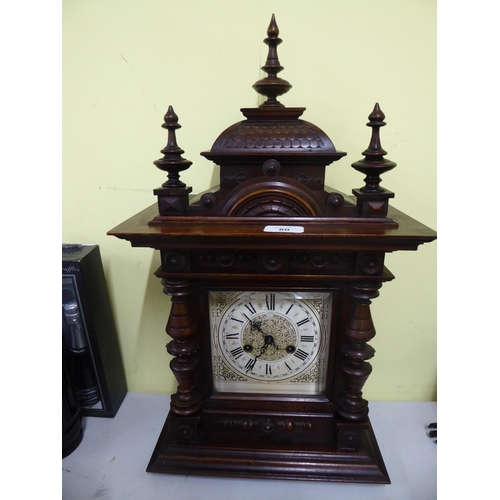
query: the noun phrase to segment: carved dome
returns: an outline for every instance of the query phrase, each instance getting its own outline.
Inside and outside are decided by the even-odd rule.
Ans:
[[[265,156],[279,156],[282,160],[285,155],[288,161],[304,159],[305,154],[310,162],[314,158],[313,162],[326,165],[346,155],[336,150],[333,143],[323,130],[312,123],[299,119],[306,108],[287,108],[275,98],[285,93],[293,86],[276,75],[284,69],[280,64],[277,53],[277,47],[282,41],[278,36],[279,32],[273,15],[268,31],[268,37],[263,41],[270,47],[266,63],[262,68],[269,75],[254,84],[253,88],[259,93],[267,97],[266,101],[257,108],[245,108],[241,110],[246,119],[231,126],[221,133],[214,143],[210,151],[200,153],[205,157],[219,164],[229,163],[232,158],[250,154],[256,159]]]
[[[207,158],[216,161],[228,156],[252,154],[273,155],[295,155],[300,154],[329,156],[331,161],[345,154],[337,152],[330,138],[317,126],[309,122],[298,119],[305,108],[279,108],[275,110],[257,108],[255,109],[242,109],[243,114],[249,119],[234,124],[223,132],[214,143],[210,151],[201,154]]]

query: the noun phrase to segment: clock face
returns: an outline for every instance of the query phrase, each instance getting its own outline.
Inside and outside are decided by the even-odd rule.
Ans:
[[[244,292],[212,291],[209,295],[211,315],[211,333],[214,385],[215,391],[290,394],[319,394],[323,392],[326,384],[326,365],[330,334],[332,297],[330,293],[318,292],[305,293],[273,291]]]

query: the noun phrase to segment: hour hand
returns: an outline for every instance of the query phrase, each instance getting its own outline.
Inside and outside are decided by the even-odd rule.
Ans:
[[[265,352],[269,345],[273,345],[276,346],[274,339],[271,335],[265,335],[265,342],[263,346],[261,347],[260,352],[260,353],[256,358],[260,357]]]

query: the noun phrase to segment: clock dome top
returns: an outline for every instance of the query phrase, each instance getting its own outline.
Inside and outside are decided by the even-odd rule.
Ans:
[[[289,82],[279,77],[278,73],[285,69],[280,64],[277,53],[277,46],[283,41],[278,37],[279,30],[273,13],[267,33],[267,37],[264,41],[269,47],[266,63],[262,68],[268,75],[257,82],[252,87],[260,94],[268,99],[257,108],[244,108],[240,110],[246,119],[231,126],[221,133],[214,143],[210,151],[200,153],[205,157],[220,164],[226,163],[235,157],[249,155],[253,157],[286,156],[300,157],[307,156],[310,162],[314,157],[317,162],[326,165],[344,156],[343,152],[337,151],[333,143],[326,133],[312,123],[299,119],[306,108],[288,108],[276,99],[290,90],[292,86]]]

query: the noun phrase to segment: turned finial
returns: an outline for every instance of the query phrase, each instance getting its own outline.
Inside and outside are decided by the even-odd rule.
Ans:
[[[191,161],[184,159],[181,155],[185,152],[177,145],[176,136],[176,129],[182,128],[178,121],[178,117],[170,105],[164,117],[164,122],[161,126],[168,130],[168,134],[167,145],[161,151],[164,157],[153,162],[161,170],[168,172],[168,180],[161,185],[166,188],[183,188],[187,185],[179,180],[179,172],[187,169],[192,165]]]
[[[360,189],[363,192],[376,193],[384,191],[379,185],[381,181],[380,175],[394,168],[397,164],[383,157],[388,153],[382,148],[380,140],[380,127],[387,125],[384,121],[385,117],[377,102],[372,112],[369,116],[369,121],[366,126],[373,128],[370,142],[368,148],[362,154],[366,157],[352,164],[353,168],[363,173],[367,176],[364,180],[366,185]]]
[[[292,86],[289,82],[276,75],[284,69],[279,62],[277,51],[277,46],[283,41],[278,37],[279,30],[273,13],[267,32],[268,37],[264,41],[269,47],[267,59],[265,64],[261,69],[269,75],[255,83],[253,87],[258,93],[267,97],[267,99],[261,106],[275,106],[284,107],[276,98],[281,95],[286,93]]]

